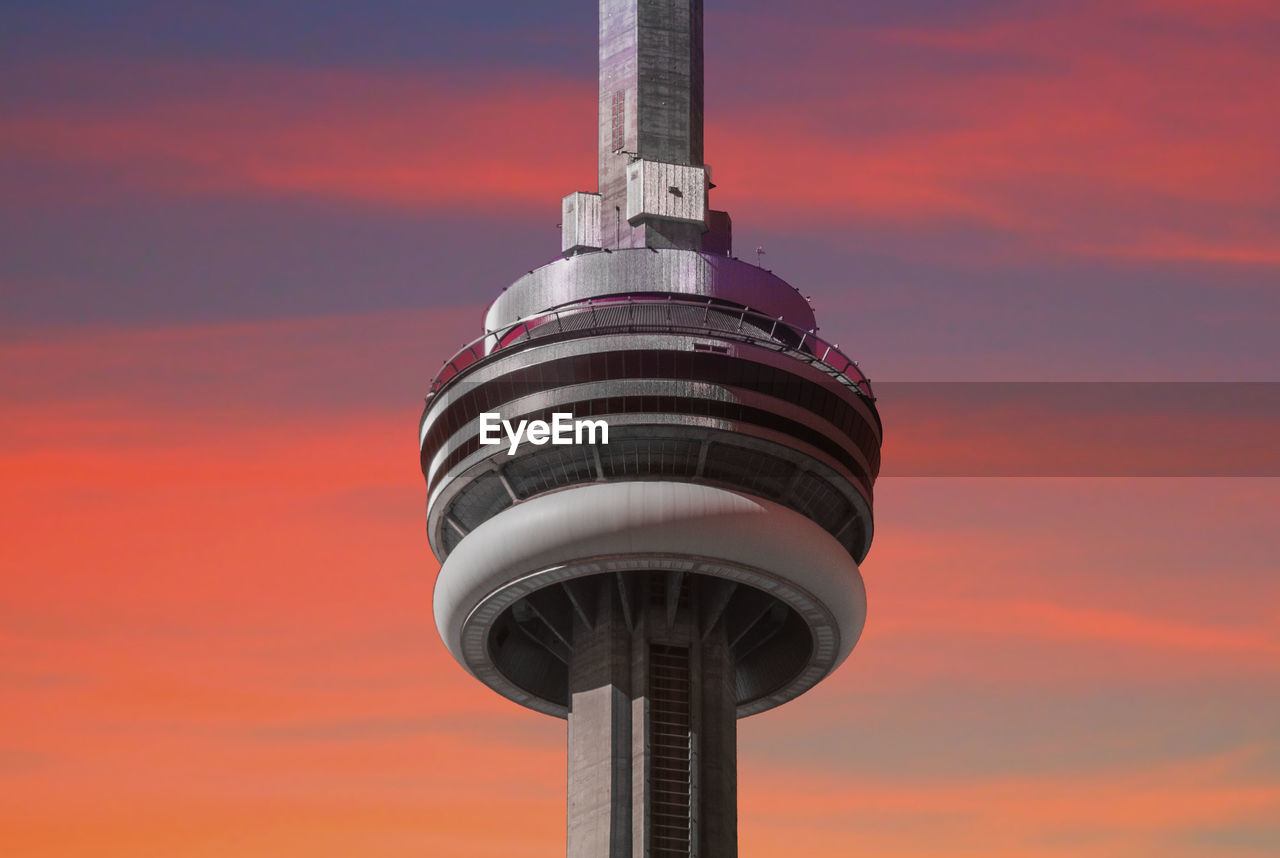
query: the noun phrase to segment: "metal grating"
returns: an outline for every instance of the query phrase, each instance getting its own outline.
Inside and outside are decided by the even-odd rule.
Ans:
[[[738,446],[714,442],[709,445],[704,474],[707,478],[742,487],[767,497],[776,498],[782,494],[795,470],[795,465],[782,459],[762,454],[758,451]]]
[[[701,441],[676,438],[622,438],[598,447],[602,466],[605,476],[610,479],[630,477],[691,477],[696,473]]]
[[[523,499],[562,486],[594,480],[596,476],[594,460],[589,447],[575,445],[558,447],[522,456],[504,466],[502,470],[518,496]]]
[[[775,320],[755,314],[745,308],[720,307],[651,299],[645,300],[608,302],[604,300],[594,301],[585,308],[570,308],[557,314],[549,324],[545,318],[531,320],[514,327],[503,336],[501,343],[504,347],[527,340],[559,336],[567,332],[622,328],[633,331],[650,330],[668,332],[690,331],[709,333],[743,334],[754,337],[762,335],[780,342],[792,341],[798,344],[799,336],[787,326],[775,324]]]
[[[689,648],[654,644],[650,648],[649,694],[650,700],[650,858],[687,858],[691,850],[691,686]]]
[[[646,433],[679,431],[668,428],[615,426],[609,444],[547,448],[511,459],[502,454],[493,460],[517,497],[523,500],[564,487],[603,480],[634,480],[653,479],[684,480],[722,485],[780,502],[813,520],[837,538],[856,559],[865,552],[868,522],[860,522],[855,505],[831,480],[812,470],[797,473],[797,465],[771,452],[777,444],[752,448],[672,434],[654,435]],[[511,505],[511,499],[495,472],[476,477],[448,506],[447,513],[469,531]],[[636,408],[667,409],[669,397],[634,397],[599,399],[617,409],[633,402]],[[461,536],[443,526],[438,531],[437,549],[447,554],[458,544]],[[609,414],[608,407],[596,411],[588,401],[570,405],[577,414]],[[698,466],[705,443],[707,453],[701,473]]]
[[[786,499],[787,504],[816,522],[830,532],[835,533],[853,514],[852,506],[841,492],[823,478],[809,471],[801,475],[790,498]]]
[[[450,509],[450,514],[469,531],[475,528],[502,510],[511,505],[511,500],[496,473],[488,473],[472,481],[459,495],[457,500]],[[445,550],[451,550],[451,545]]]
[[[452,551],[462,540],[462,535],[450,525],[446,522],[442,527],[440,533],[440,540],[443,550],[446,554]]]

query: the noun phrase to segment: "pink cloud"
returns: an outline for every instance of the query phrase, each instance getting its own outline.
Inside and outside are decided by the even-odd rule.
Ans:
[[[784,216],[810,222],[967,222],[1000,229],[1069,253],[1273,265],[1280,251],[1266,214],[1280,190],[1280,169],[1268,143],[1280,135],[1274,104],[1277,57],[1253,32],[1275,22],[1266,4],[1129,3],[1086,3],[1062,12],[1044,10],[960,28],[892,30],[834,28],[804,37],[805,55],[785,58],[768,90],[709,110],[708,155],[721,187],[714,202],[754,221]],[[380,73],[182,66],[130,69],[125,76],[162,74],[192,81],[183,94],[127,97],[111,109],[56,105],[7,115],[0,129],[0,150],[9,156],[96,167],[128,184],[162,192],[323,197],[436,210],[492,211],[513,206],[549,213],[567,191],[593,188],[595,97],[591,82],[538,75],[485,75],[462,82],[438,72],[411,76]],[[65,74],[93,76],[88,64]],[[977,58],[984,62],[952,64],[947,58]]]

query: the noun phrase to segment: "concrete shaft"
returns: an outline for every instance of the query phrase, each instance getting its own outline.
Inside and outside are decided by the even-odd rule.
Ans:
[[[736,740],[734,672],[724,622],[700,628],[696,587],[681,573],[651,574],[617,574],[595,591],[595,602],[576,617],[569,669],[570,710],[568,716],[568,858],[735,858],[736,854]]]
[[[667,247],[701,249],[703,226],[694,224],[650,221],[633,226],[627,221],[627,166],[636,159],[689,166],[703,166],[703,0],[600,0],[599,109],[599,177],[601,237],[604,247]]]

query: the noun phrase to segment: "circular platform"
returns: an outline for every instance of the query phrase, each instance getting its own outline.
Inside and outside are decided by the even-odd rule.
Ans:
[[[538,649],[510,632],[514,608],[542,590],[606,576],[622,582],[632,576],[675,573],[706,581],[729,582],[742,593],[727,599],[719,619],[749,634],[752,618],[735,613],[765,616],[774,602],[775,640],[738,659],[738,717],[770,709],[803,693],[836,668],[855,646],[866,617],[865,588],[856,562],[827,531],[803,515],[771,501],[715,487],[681,482],[641,481],[577,486],[537,497],[499,513],[468,534],[446,560],[437,579],[434,601],[436,623],[448,649],[472,674],[503,695],[530,708],[565,717],[567,702],[562,696],[554,645]]]

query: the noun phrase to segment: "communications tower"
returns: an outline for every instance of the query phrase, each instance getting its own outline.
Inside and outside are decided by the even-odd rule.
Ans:
[[[447,362],[432,385],[420,429],[421,468],[428,482],[428,534],[440,566],[433,609],[442,640],[459,663],[487,686],[521,705],[568,720],[568,858],[736,857],[736,720],[785,703],[821,681],[847,657],[863,627],[866,602],[859,566],[872,539],[872,485],[879,469],[881,426],[868,380],[837,347],[818,336],[808,300],[779,277],[732,255],[729,216],[709,208],[710,171],[703,158],[702,0],[600,0],[598,189],[563,198],[561,256],[512,283],[488,309],[482,335]],[[482,444],[483,414],[551,423],[556,412],[608,422],[608,443]]]

